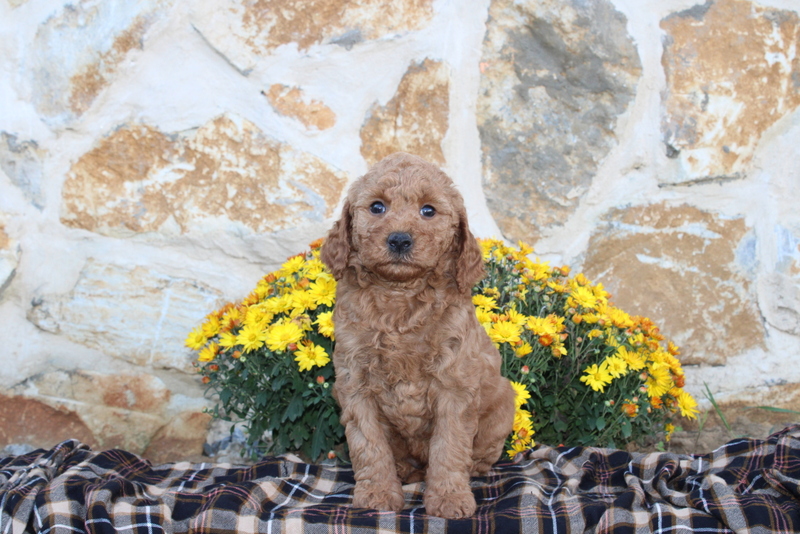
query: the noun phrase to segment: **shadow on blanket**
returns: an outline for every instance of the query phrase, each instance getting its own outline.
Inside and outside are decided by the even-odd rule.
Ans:
[[[489,476],[471,481],[479,507],[474,518],[450,521],[427,516],[422,505],[422,483],[405,486],[407,508],[398,514],[350,507],[353,485],[352,471],[346,466],[310,465],[289,457],[266,458],[253,466],[176,463],[156,466],[133,454],[119,450],[93,452],[77,441],[65,441],[49,451],[40,450],[21,456],[0,459],[0,532],[290,532],[341,532],[350,526],[366,532],[635,532],[726,532],[731,531],[800,532],[800,424],[761,440],[738,439],[706,455],[642,454],[606,449],[536,447],[516,463],[498,463]]]

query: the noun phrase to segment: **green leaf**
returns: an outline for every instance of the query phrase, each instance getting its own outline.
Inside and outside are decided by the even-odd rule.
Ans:
[[[324,451],[332,449],[332,444],[329,444],[326,439],[329,433],[329,430],[325,419],[321,419],[318,424],[313,433],[310,449],[310,455],[313,460],[316,460]]]
[[[283,416],[281,421],[284,422],[288,419],[288,420],[293,422],[304,412],[304,407],[303,398],[301,394],[296,394],[292,399],[286,409]]]
[[[624,420],[621,424],[620,426],[621,430],[623,436],[626,440],[630,438],[632,434],[632,426],[630,421],[628,420]]]
[[[598,417],[595,422],[595,425],[598,431],[602,431],[605,427],[606,426],[606,422],[604,418],[600,417]]]

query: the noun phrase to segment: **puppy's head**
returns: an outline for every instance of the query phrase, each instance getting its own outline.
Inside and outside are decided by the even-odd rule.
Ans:
[[[454,278],[460,291],[467,291],[484,275],[480,248],[470,231],[462,198],[447,175],[433,165],[416,156],[403,153],[396,153],[385,158],[351,186],[339,221],[335,223],[322,248],[322,259],[337,279],[341,279],[349,267],[363,268],[383,280],[391,282],[407,282],[430,273],[437,273]]]

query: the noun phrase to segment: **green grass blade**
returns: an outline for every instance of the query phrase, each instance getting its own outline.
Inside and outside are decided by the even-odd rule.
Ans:
[[[728,432],[730,433],[732,429],[730,425],[715,400],[709,388],[708,383],[704,382],[706,393],[706,398],[710,401],[718,416],[719,416]]]

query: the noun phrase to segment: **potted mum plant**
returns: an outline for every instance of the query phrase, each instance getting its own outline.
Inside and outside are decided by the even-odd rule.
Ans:
[[[533,446],[534,439],[549,444],[619,447],[654,435],[669,440],[678,417],[696,418],[698,405],[686,390],[677,346],[666,341],[649,318],[631,316],[613,305],[601,284],[593,284],[581,274],[570,277],[569,269],[530,260],[531,248],[521,243],[514,249],[497,240],[480,240],[487,276],[472,289],[477,316],[503,357],[503,374],[510,379],[517,394],[517,407],[513,431],[506,441],[509,458]],[[319,259],[321,240],[311,244],[309,252],[289,258],[280,269],[265,276],[242,302],[228,304],[213,313],[187,337],[186,345],[198,352],[197,371],[217,400],[212,412],[215,417],[244,422],[252,455],[298,451],[313,460],[342,450],[345,434],[338,418],[338,407],[330,392],[335,376],[331,360],[335,339],[332,319],[336,282]]]

